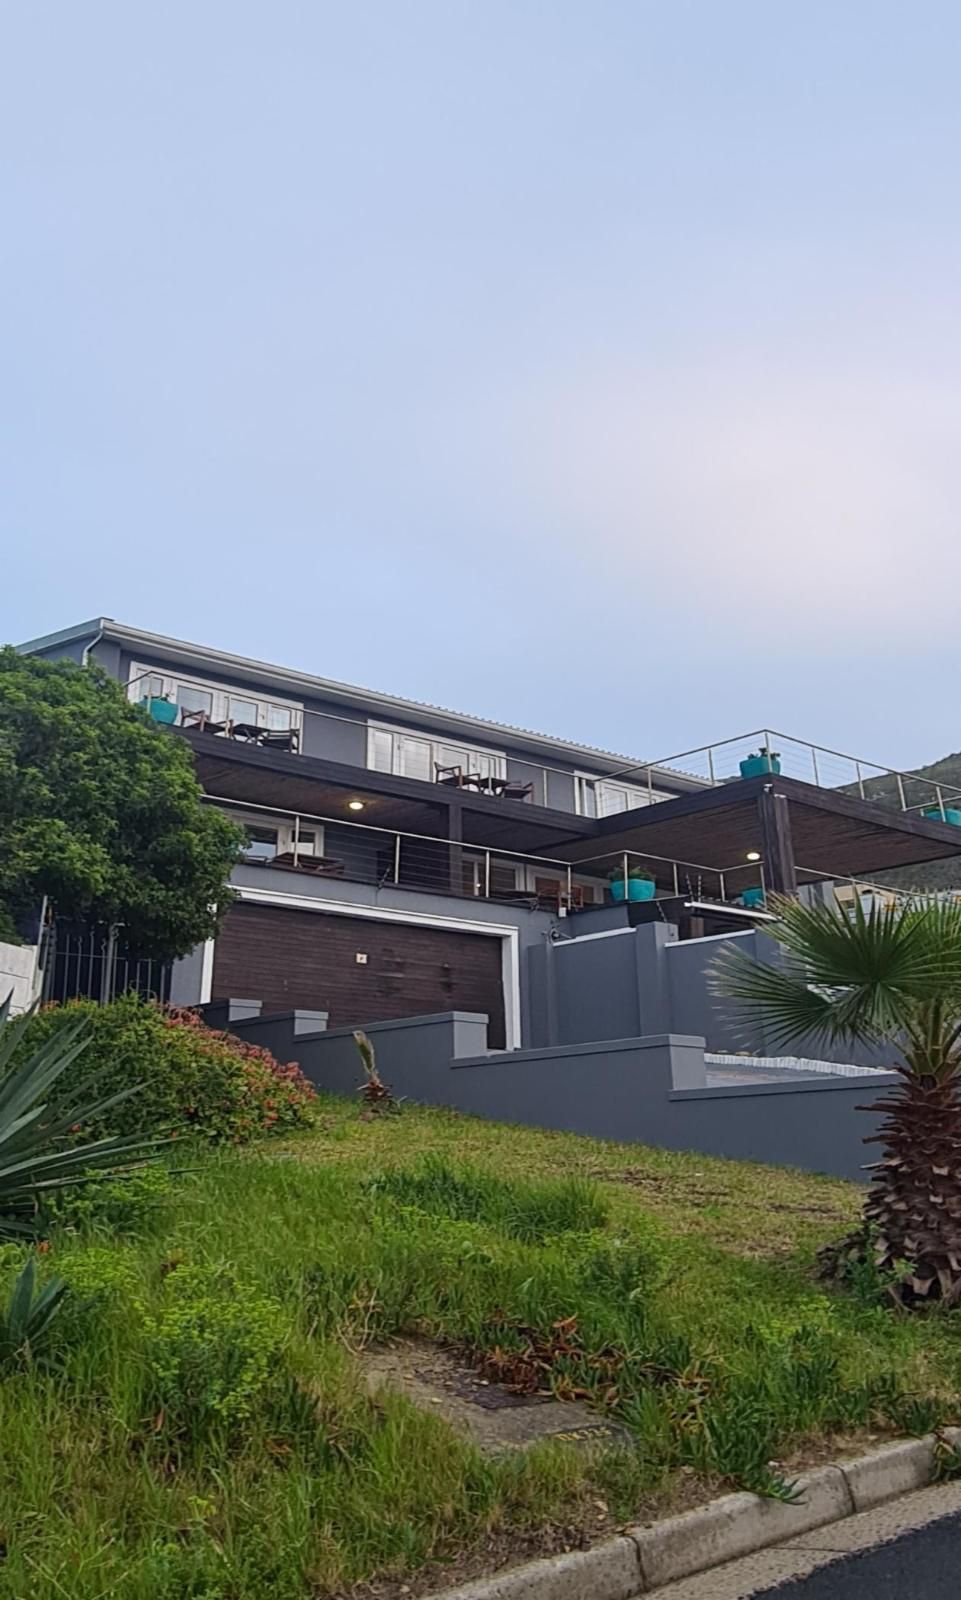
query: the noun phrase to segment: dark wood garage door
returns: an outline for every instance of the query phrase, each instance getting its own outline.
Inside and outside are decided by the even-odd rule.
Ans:
[[[380,1020],[452,1010],[485,1012],[490,1016],[489,1041],[492,1048],[504,1048],[505,1036],[501,939],[494,936],[240,903],[231,907],[215,947],[212,998],[261,998],[265,1012],[301,1007],[329,1011],[329,1027],[363,1025]]]

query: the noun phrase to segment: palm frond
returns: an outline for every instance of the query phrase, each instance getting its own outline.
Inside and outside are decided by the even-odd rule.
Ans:
[[[777,964],[760,963],[736,949],[725,950],[715,964],[710,982],[713,992],[750,1005],[758,1012],[773,1042],[784,1045],[807,1035],[820,1042],[897,1040],[916,1036],[919,1018],[936,1004],[949,1016],[961,1017],[961,904],[921,898],[873,907],[867,914],[858,902],[852,910],[820,903],[808,905],[789,898],[772,902],[779,918],[768,930],[781,949]]]

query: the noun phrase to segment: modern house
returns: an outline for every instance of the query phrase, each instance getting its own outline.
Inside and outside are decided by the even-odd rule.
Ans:
[[[492,1049],[557,1041],[556,974],[547,954],[551,947],[578,945],[596,1013],[618,972],[610,937],[655,923],[672,944],[734,935],[764,925],[766,892],[863,894],[872,874],[961,853],[961,796],[919,778],[762,731],[660,762],[621,755],[160,636],[101,617],[24,644],[23,652],[99,663],[172,737],[188,741],[206,798],[245,825],[250,843],[232,881],[236,894],[218,938],[174,965],[167,993],[183,1005],[250,996],[271,1013],[297,1008],[325,1015],[330,1027],[451,1011],[487,1014]]]

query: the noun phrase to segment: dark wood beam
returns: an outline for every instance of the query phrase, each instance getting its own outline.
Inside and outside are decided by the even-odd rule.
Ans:
[[[769,781],[762,788],[757,800],[757,807],[761,837],[765,884],[770,893],[792,896],[797,894],[797,878],[791,831],[790,809],[787,796]]]

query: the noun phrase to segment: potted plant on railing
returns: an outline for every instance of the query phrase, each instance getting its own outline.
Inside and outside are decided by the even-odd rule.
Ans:
[[[150,695],[142,697],[139,704],[146,711],[152,720],[165,724],[173,724],[176,720],[179,708],[176,702],[163,695]]]
[[[634,865],[627,868],[626,876],[623,867],[616,867],[609,873],[609,886],[612,899],[616,902],[630,901],[634,902],[651,900],[655,897],[656,883],[652,874],[642,867]]]
[[[751,778],[768,774],[779,774],[781,770],[780,759],[780,753],[773,751],[763,744],[758,752],[752,753],[740,761],[740,773],[743,778]]]
[[[925,809],[923,813],[925,818],[961,828],[961,809],[954,805],[944,804],[943,809],[939,804]]]

